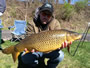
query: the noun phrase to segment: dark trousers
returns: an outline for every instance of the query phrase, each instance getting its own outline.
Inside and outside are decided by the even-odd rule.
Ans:
[[[32,53],[28,53],[24,55],[21,54],[18,59],[18,68],[56,68],[57,65],[62,61],[64,57],[64,53],[60,50],[57,50],[53,51],[49,53],[36,52]],[[49,58],[49,59],[47,63],[47,65],[45,65],[44,60],[45,58]]]

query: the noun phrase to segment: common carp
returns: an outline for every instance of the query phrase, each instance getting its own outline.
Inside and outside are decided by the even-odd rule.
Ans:
[[[59,48],[63,46],[61,45],[65,42],[63,41],[67,41],[69,43],[81,38],[82,36],[82,35],[77,33],[77,32],[70,31],[65,29],[61,29],[57,30],[52,30],[38,33],[34,34],[32,34],[32,35],[27,37],[24,39],[19,43],[13,46],[8,47],[2,50],[3,53],[8,54],[12,54],[13,58],[13,59],[15,62],[17,58],[20,53],[20,52],[24,51],[24,50],[26,47],[28,51],[32,51],[30,50],[35,49],[36,51],[43,52],[45,53],[50,52]]]

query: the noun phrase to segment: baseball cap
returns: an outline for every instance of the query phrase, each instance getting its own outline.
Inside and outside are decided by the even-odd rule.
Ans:
[[[53,9],[53,5],[50,3],[44,3],[40,8],[40,12],[43,11],[47,10],[51,12],[52,14],[54,10]]]

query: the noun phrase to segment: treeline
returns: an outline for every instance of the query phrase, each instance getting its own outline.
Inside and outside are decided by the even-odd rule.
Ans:
[[[39,1],[41,1],[43,3],[47,2],[54,3],[58,4],[58,2],[62,1],[62,0],[27,0],[30,1],[33,3]],[[67,4],[68,2],[70,5],[71,1],[74,1],[72,0],[67,0]],[[88,2],[90,0],[80,0],[83,1],[87,1]],[[66,0],[65,0],[63,0],[64,1],[65,4]]]
[[[68,3],[64,2],[66,3],[63,4],[63,8],[61,8],[62,6],[60,4],[55,4],[55,1],[54,3],[55,0],[40,0],[42,1],[38,0],[28,0],[21,2],[18,1],[20,0],[7,0],[7,9],[8,11],[6,12],[10,14],[10,17],[17,18],[25,19],[28,18],[32,17],[34,14],[35,9],[41,5],[43,3],[48,1],[49,2],[53,3],[54,7],[55,7],[55,11],[59,11],[55,13],[57,14],[55,15],[60,15],[60,11],[62,15],[61,14],[62,17],[61,18],[65,20],[69,20],[73,14],[73,12],[79,12],[83,10],[83,8],[84,10],[87,5],[87,1],[89,0],[85,0],[78,2],[77,1],[73,7],[70,3],[72,0],[68,0]],[[59,0],[56,0],[57,3],[58,3]],[[67,0],[63,0],[65,1]]]
[[[56,2],[56,4],[61,0],[41,0],[42,3],[49,2]],[[71,3],[71,0],[68,0],[68,3]],[[64,0],[63,0],[64,2],[66,1]],[[32,0],[34,1],[36,0]]]
[[[9,27],[7,26],[13,25],[14,20],[16,19],[21,20],[25,20],[30,21],[33,17],[35,13],[35,9],[41,6],[42,4],[42,3],[46,2],[46,0],[42,0],[41,2],[38,0],[28,0],[28,2],[25,1],[21,2],[17,0],[6,0],[7,2],[7,7],[5,12],[2,18],[4,27]],[[87,12],[84,13],[86,14],[82,13],[86,16],[81,16],[79,18],[79,15],[81,15],[82,10],[85,10],[86,11],[86,6],[87,2],[78,2],[74,5],[71,5],[70,2],[66,3],[66,1],[63,5],[59,4],[57,4],[53,1],[55,0],[48,0],[50,2],[54,5],[54,9],[55,9],[54,13],[56,18],[60,21],[62,20],[65,21],[69,21],[75,19],[80,20],[78,21],[86,19],[87,17],[87,20],[90,14],[88,10]],[[83,17],[83,19],[81,18]],[[56,0],[57,1],[59,0]]]

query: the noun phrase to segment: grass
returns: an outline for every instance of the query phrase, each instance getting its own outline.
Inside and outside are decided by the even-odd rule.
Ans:
[[[63,49],[65,55],[64,59],[58,66],[58,68],[90,68],[90,42],[84,42],[84,43],[82,46],[81,44],[77,51],[75,55],[76,56],[72,56],[72,55],[74,52],[77,46],[76,45],[80,42],[76,41],[76,42],[73,42],[72,46],[71,44],[71,55],[68,53],[66,49]]]
[[[0,68],[17,68],[17,62],[14,63],[12,58],[11,54],[7,55],[2,53],[1,51],[0,53]],[[1,45],[3,49],[4,48],[5,48],[9,46],[17,44],[18,43],[7,41],[5,43]]]
[[[64,60],[59,64],[57,68],[90,68],[90,42],[84,42],[84,43],[82,46],[81,44],[77,51],[75,55],[76,56],[72,56],[72,55],[74,52],[76,48],[78,43],[80,42],[76,41],[72,43],[74,44],[71,45],[71,49],[70,50],[71,54],[68,53],[66,48],[63,49],[63,51],[65,55]],[[14,63],[11,55],[7,55],[2,53],[1,51],[0,53],[0,68],[17,68],[18,61],[17,61]],[[2,45],[3,48],[8,47],[8,46],[18,44],[16,43],[12,43],[9,41],[7,41],[3,44]]]

